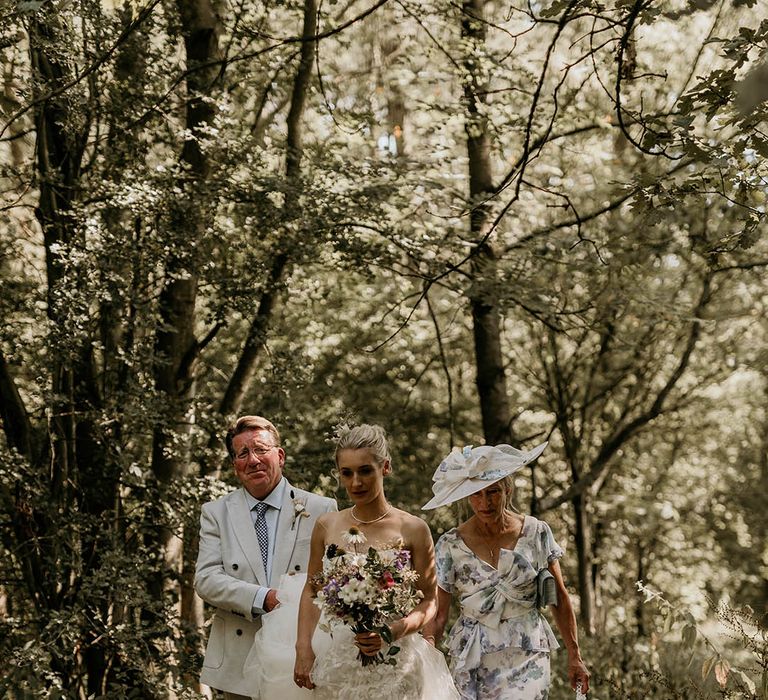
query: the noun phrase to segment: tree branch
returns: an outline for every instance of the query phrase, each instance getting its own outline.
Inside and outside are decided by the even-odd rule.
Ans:
[[[290,253],[285,249],[274,257],[267,284],[260,300],[258,309],[251,323],[243,349],[219,407],[219,414],[229,416],[238,413],[256,372],[258,359],[265,344],[269,326],[284,288],[284,281],[291,267]],[[294,218],[298,213],[301,184],[301,163],[303,154],[302,121],[309,82],[311,77],[317,32],[317,19],[318,9],[316,0],[305,0],[299,65],[294,79],[291,100],[287,122],[286,155],[286,179],[294,188],[287,195],[282,217],[287,220]],[[216,438],[212,434],[210,446]]]
[[[439,323],[430,300],[429,295],[425,296],[428,312],[432,320],[435,332],[441,364],[446,378],[448,398],[449,428],[450,447],[454,446],[454,420],[453,391],[452,380],[448,362],[442,338],[442,334]]]
[[[554,232],[560,229],[578,226],[595,219],[606,213],[616,210],[644,188],[636,187],[625,194],[610,202],[604,206],[576,218],[568,219],[535,230],[504,248],[504,253],[509,253],[536,239]],[[684,168],[692,164],[693,160],[679,161],[669,170],[665,172],[662,179],[667,178]]]
[[[541,499],[540,506],[542,511],[551,510],[580,496],[596,484],[604,482],[606,476],[612,465],[611,459],[620,448],[653,420],[664,412],[666,400],[681,378],[688,366],[697,342],[701,334],[701,321],[703,313],[711,298],[711,281],[712,275],[709,271],[703,282],[701,293],[694,312],[685,347],[674,370],[657,394],[648,409],[627,423],[618,427],[614,433],[605,441],[586,474],[558,496]]]
[[[160,4],[161,0],[151,0],[149,4],[139,12],[136,18],[124,28],[113,45],[80,73],[70,80],[59,87],[33,100],[12,114],[6,123],[0,131],[0,137],[3,136],[12,123],[36,106],[44,103],[64,93],[92,74],[108,61],[117,49],[126,39],[134,31],[150,16],[156,6]]]

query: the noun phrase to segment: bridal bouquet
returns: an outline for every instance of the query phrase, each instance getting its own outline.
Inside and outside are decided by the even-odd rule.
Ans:
[[[326,549],[327,563],[323,572],[315,577],[315,583],[319,588],[315,602],[326,614],[329,619],[340,619],[356,633],[377,631],[389,645],[393,640],[387,621],[406,616],[424,596],[415,586],[418,574],[410,568],[410,551],[394,548],[378,551],[371,546],[366,553],[348,552],[333,544]],[[396,665],[395,656],[400,648],[391,645],[387,652],[387,659],[381,651],[375,656],[366,656],[359,652],[358,656],[363,666],[384,663]],[[352,527],[344,539],[357,550],[357,545],[365,542],[364,534]]]

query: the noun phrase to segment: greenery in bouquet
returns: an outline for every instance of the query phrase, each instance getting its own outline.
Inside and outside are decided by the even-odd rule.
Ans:
[[[410,567],[411,557],[410,552],[401,546],[377,550],[370,546],[365,553],[357,552],[358,545],[363,545],[367,538],[354,526],[345,535],[345,540],[354,550],[349,552],[331,543],[326,550],[327,563],[323,572],[315,577],[315,582],[319,589],[315,603],[325,612],[327,618],[341,620],[357,634],[365,632],[377,632],[389,646],[386,655],[381,651],[373,657],[357,653],[363,666],[384,663],[396,665],[395,655],[399,652],[399,647],[392,645],[393,638],[387,622],[407,615],[424,596],[414,585],[419,575]]]

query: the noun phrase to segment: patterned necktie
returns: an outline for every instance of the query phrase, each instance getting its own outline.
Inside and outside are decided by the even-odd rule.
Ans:
[[[261,551],[261,555],[265,573],[268,574],[269,542],[269,532],[265,516],[265,514],[270,505],[262,502],[256,504],[254,508],[257,515],[254,525]]]

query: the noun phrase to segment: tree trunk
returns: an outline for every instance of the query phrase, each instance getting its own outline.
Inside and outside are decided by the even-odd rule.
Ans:
[[[468,0],[463,4],[462,37],[468,44],[468,54],[464,63],[467,73],[464,84],[464,96],[467,107],[466,119],[467,147],[469,170],[470,227],[472,239],[476,241],[472,262],[473,286],[470,292],[470,305],[473,323],[477,389],[479,396],[484,436],[487,443],[511,442],[511,419],[502,351],[501,329],[501,316],[492,294],[496,257],[488,238],[492,221],[490,207],[483,200],[494,192],[490,157],[491,145],[487,122],[482,113],[482,105],[487,86],[479,82],[475,61],[472,57],[473,48],[484,46],[486,35],[482,0]]]
[[[190,134],[182,149],[181,159],[187,170],[188,178],[180,184],[185,195],[178,204],[172,225],[180,240],[189,241],[188,246],[175,245],[166,262],[166,282],[161,292],[159,303],[160,320],[155,343],[155,384],[158,391],[166,396],[169,408],[166,424],[157,427],[154,438],[152,462],[153,472],[161,485],[169,484],[176,476],[185,474],[189,461],[187,437],[194,421],[192,402],[195,392],[195,368],[198,348],[195,336],[195,316],[198,281],[199,248],[205,239],[207,216],[198,205],[197,190],[209,173],[208,159],[198,143],[206,128],[213,125],[216,108],[209,100],[219,77],[219,66],[199,67],[218,58],[219,21],[213,4],[209,0],[179,1],[178,5],[184,36],[187,64],[187,94],[186,127]]]
[[[579,616],[581,623],[580,627],[587,636],[594,636],[595,629],[594,591],[592,573],[593,558],[591,532],[586,496],[583,494],[572,501],[575,517],[575,540],[577,553],[578,573],[578,585],[580,600],[580,607]]]
[[[35,109],[36,153],[40,194],[36,215],[42,231],[46,256],[48,316],[55,331],[51,339],[55,361],[51,368],[51,389],[55,397],[50,415],[50,453],[46,457],[45,468],[50,470],[50,511],[30,518],[36,525],[37,554],[42,558],[36,564],[55,572],[46,576],[46,605],[53,609],[66,606],[82,580],[100,566],[102,551],[102,532],[78,529],[75,525],[79,514],[100,518],[113,507],[118,480],[114,465],[107,460],[104,444],[98,434],[95,416],[102,404],[92,346],[87,330],[76,329],[73,334],[68,327],[70,314],[85,313],[71,304],[89,305],[81,290],[81,278],[66,269],[63,260],[70,245],[81,245],[80,233],[72,212],[80,193],[81,164],[88,132],[90,115],[87,111],[72,115],[70,101],[66,97],[48,96]],[[72,77],[71,67],[60,51],[69,28],[57,10],[49,8],[40,11],[30,23],[30,51],[33,70],[42,94],[55,89]],[[108,670],[106,640],[84,620],[78,645],[85,650],[82,656],[68,654],[55,664],[70,686],[80,688],[84,680],[87,694],[97,693],[102,687]],[[61,557],[45,543],[56,540],[69,549],[68,555]],[[45,527],[57,528],[59,532],[55,538],[46,538]],[[70,562],[70,567],[60,565],[61,561]],[[85,672],[76,666],[85,664]]]
[[[373,58],[375,77],[375,92],[386,96],[388,151],[400,160],[405,156],[405,143],[404,124],[406,113],[406,107],[404,95],[397,79],[392,79],[391,67],[395,62],[402,45],[399,26],[391,12],[387,12],[386,5],[374,18]],[[380,126],[375,123],[370,124],[375,132]]]
[[[764,502],[758,494],[765,494],[768,487],[768,372],[763,371],[763,377],[764,387],[763,391],[764,401],[764,416],[762,428],[762,448],[759,459],[759,470],[760,481],[754,489],[755,497],[755,512],[765,514]],[[768,621],[768,575],[765,571],[765,567],[759,567],[761,574],[763,595],[757,598],[762,601],[762,608],[756,616],[763,621],[764,627]],[[766,518],[764,514],[756,526],[757,531],[764,530],[766,523]],[[759,603],[753,607],[759,611]]]
[[[143,274],[141,237],[143,228],[141,218],[123,207],[116,206],[105,209],[103,216],[106,228],[112,232],[115,240],[130,240],[133,254],[131,261],[125,260],[116,272],[120,281],[126,281],[131,292],[126,303],[122,295],[110,295],[101,303],[99,315],[103,362],[101,384],[103,394],[108,405],[119,411],[126,398],[125,392],[132,372],[129,360],[133,355],[135,308],[137,300],[136,290],[150,284]],[[133,108],[137,96],[147,89],[147,33],[134,31],[120,44],[115,61],[115,80],[109,90],[109,100],[114,107],[109,116],[106,150],[110,155],[104,175],[105,179],[116,184],[122,181],[128,168],[142,157],[143,146],[140,127],[126,129],[123,120],[124,114]],[[125,5],[121,18],[123,27],[128,27],[133,20],[133,7]],[[122,437],[122,424],[115,427],[115,435],[118,440]]]
[[[638,637],[645,637],[646,633],[644,622],[644,617],[643,613],[644,607],[644,602],[642,597],[637,594],[635,604],[635,612],[636,632]],[[645,549],[642,543],[638,543],[636,555],[637,559],[636,581],[641,581],[646,582],[645,563]]]
[[[275,254],[269,276],[238,361],[219,408],[219,413],[225,417],[233,417],[238,414],[255,375],[259,358],[266,342],[269,326],[272,321],[285,290],[285,282],[291,270],[291,260],[286,244],[283,249]],[[286,154],[286,195],[283,217],[284,221],[300,217],[299,200],[302,189],[301,176],[301,163],[303,155],[302,121],[315,52],[316,41],[308,39],[317,34],[317,0],[305,0],[302,35],[305,39],[302,43],[299,66],[295,75],[287,123]],[[214,450],[219,444],[218,436],[212,435],[208,448]],[[210,466],[204,465],[203,473],[212,471]]]
[[[501,339],[501,321],[498,308],[474,297],[471,302],[476,369],[476,381],[480,402],[483,430],[486,444],[508,443],[512,441],[510,408],[507,393],[506,376],[503,363]],[[481,252],[477,254],[489,261],[491,252]],[[480,265],[475,264],[475,275],[482,274]]]
[[[31,428],[26,409],[15,383],[1,348],[0,350],[0,416],[8,445],[12,448],[31,461],[32,453]]]
[[[240,410],[247,392],[251,385],[257,368],[257,364],[267,338],[268,329],[274,312],[278,303],[283,281],[287,273],[288,261],[288,254],[284,252],[275,256],[270,273],[270,277],[260,300],[258,310],[252,321],[239,359],[219,407],[219,413],[226,417],[236,415]],[[215,435],[209,445],[212,450],[219,442]]]
[[[187,68],[186,86],[187,90],[186,126],[189,135],[180,154],[186,177],[179,183],[183,194],[171,219],[173,245],[166,261],[165,282],[159,298],[159,321],[155,339],[154,377],[157,391],[167,400],[166,420],[156,426],[153,437],[152,468],[161,495],[174,486],[176,479],[187,474],[190,462],[189,439],[195,419],[196,367],[200,347],[195,334],[196,310],[200,261],[204,253],[209,214],[198,205],[205,199],[197,194],[209,176],[209,161],[198,140],[214,122],[217,107],[210,98],[217,89],[221,74],[220,66],[214,63],[220,57],[219,44],[220,23],[214,4],[209,0],[178,0],[177,5],[183,31]],[[168,527],[161,526],[158,533],[150,535],[149,547],[160,550],[162,567],[149,583],[150,594],[157,600],[161,600],[167,590],[172,590],[181,627],[181,637],[178,665],[182,669],[189,665],[187,655],[196,658],[198,650],[189,639],[198,639],[198,630],[202,625],[202,606],[194,598],[191,582],[192,573],[184,568],[184,541]],[[170,652],[172,635],[164,644]],[[183,533],[187,537],[194,537],[193,533]],[[159,524],[164,522],[158,511]]]

